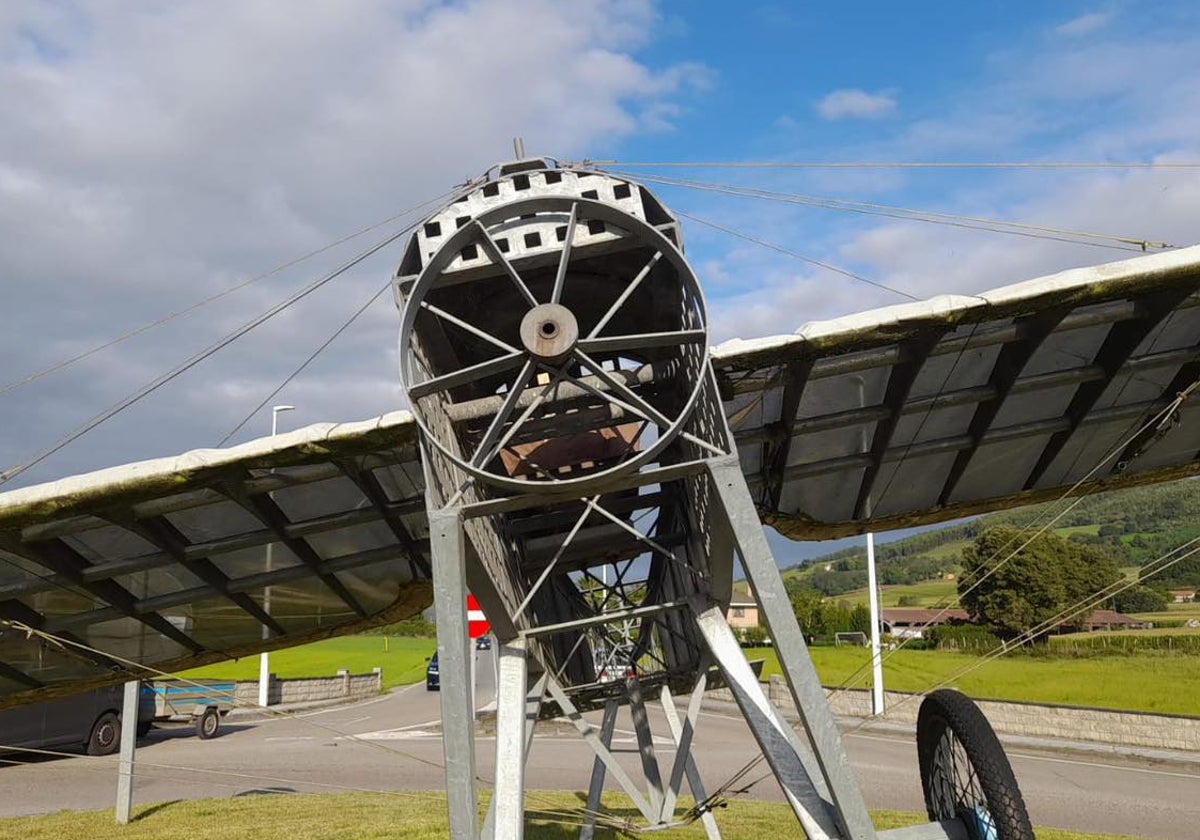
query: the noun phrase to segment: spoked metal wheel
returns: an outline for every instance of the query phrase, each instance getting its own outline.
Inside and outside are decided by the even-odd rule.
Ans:
[[[525,491],[548,485],[578,487],[652,461],[681,431],[700,394],[707,347],[706,311],[698,282],[679,250],[659,230],[611,205],[583,198],[543,196],[499,206],[459,221],[460,227],[430,259],[407,297],[400,341],[401,379],[425,439],[472,476],[510,490]]]
[[[934,820],[961,820],[971,840],[1034,840],[1033,830],[1010,764],[991,726],[975,704],[959,692],[943,689],[932,693],[922,702],[917,721],[917,741],[921,780],[929,817]]]

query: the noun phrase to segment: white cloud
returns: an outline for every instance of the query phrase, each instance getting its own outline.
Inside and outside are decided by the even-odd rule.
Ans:
[[[442,3],[427,0],[313,0],[299,14],[273,0],[182,0],[168,4],[111,4],[82,0],[47,3],[7,2],[0,13],[0,151],[0,284],[10,322],[0,337],[0,386],[430,197],[510,156],[512,136],[524,136],[527,150],[570,158],[602,150],[638,131],[668,129],[686,96],[710,83],[711,71],[693,62],[652,69],[638,53],[651,42],[660,17],[653,1],[472,0]],[[394,273],[401,246],[393,246],[85,438],[25,480],[213,444]],[[18,461],[368,244],[367,237],[207,308],[1,398],[7,423],[0,445],[0,470]],[[398,318],[389,294],[280,398],[296,404],[295,424],[368,417],[399,404],[394,348]],[[265,431],[259,417],[241,437]]]
[[[1055,32],[1061,35],[1069,37],[1081,37],[1103,29],[1111,22],[1114,16],[1113,12],[1096,12],[1082,15],[1064,23],[1055,28]]]
[[[839,148],[843,160],[1012,161],[1200,161],[1200,42],[1193,27],[1148,25],[1098,44],[1037,41],[985,59],[977,77],[937,102],[924,103],[921,120],[903,124],[887,139]],[[852,197],[946,213],[1016,221],[1049,227],[1145,238],[1185,246],[1200,242],[1200,183],[1194,170],[1034,170],[881,170],[790,173],[770,172],[770,182],[746,184],[786,192]],[[969,294],[1070,268],[1130,258],[1138,253],[913,222],[796,211],[765,202],[753,213],[716,201],[696,213],[921,297],[947,293]],[[692,238],[704,267],[712,266],[722,281],[710,298],[719,337],[791,332],[808,320],[826,319],[901,302],[896,296],[766,252],[747,259],[744,244]],[[782,159],[812,157],[805,150],[776,155]]]
[[[871,93],[858,89],[841,89],[829,93],[817,103],[816,108],[819,115],[826,120],[857,119],[878,119],[893,116],[898,108],[894,92],[886,91]]]

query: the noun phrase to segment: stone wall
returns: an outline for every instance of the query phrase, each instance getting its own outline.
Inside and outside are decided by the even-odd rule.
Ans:
[[[373,672],[368,674],[353,675],[341,669],[336,676],[284,679],[271,675],[267,705],[303,703],[316,703],[325,701],[365,699],[380,694],[383,689],[381,668],[375,668]],[[258,705],[258,680],[237,682],[237,705]]]
[[[1023,736],[1200,752],[1200,717],[1172,716],[1077,707],[985,700],[977,700],[978,705],[998,733]],[[871,712],[871,693],[866,690],[827,690],[832,710],[836,716],[869,717]],[[884,720],[897,723],[915,724],[921,695],[886,691]],[[765,688],[773,704],[787,715],[795,715],[795,709],[790,692],[781,676],[772,676]],[[712,699],[733,703],[733,697],[729,689],[717,689],[707,693]]]

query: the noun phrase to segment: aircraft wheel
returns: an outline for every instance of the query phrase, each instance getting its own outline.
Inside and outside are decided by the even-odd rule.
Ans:
[[[990,724],[972,700],[957,691],[942,689],[928,695],[920,707],[917,724],[918,757],[923,791],[929,817],[937,821],[958,818],[964,825],[971,840],[1035,840],[1025,805],[1010,764]]]

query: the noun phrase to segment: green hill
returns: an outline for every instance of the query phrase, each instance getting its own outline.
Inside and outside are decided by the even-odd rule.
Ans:
[[[1200,536],[1200,481],[1190,480],[1128,489],[1001,512],[876,546],[877,570],[886,606],[896,605],[906,595],[905,605],[927,606],[954,592],[954,583],[946,577],[958,574],[961,552],[983,529],[992,525],[1010,525],[1035,531],[1058,516],[1051,530],[1061,536],[1096,547],[1113,556],[1121,566],[1139,567]],[[844,598],[854,603],[866,598],[866,554],[864,545],[832,552],[782,571],[787,585],[814,588],[828,597]],[[1154,576],[1153,584],[1161,588],[1200,586],[1200,551]]]

